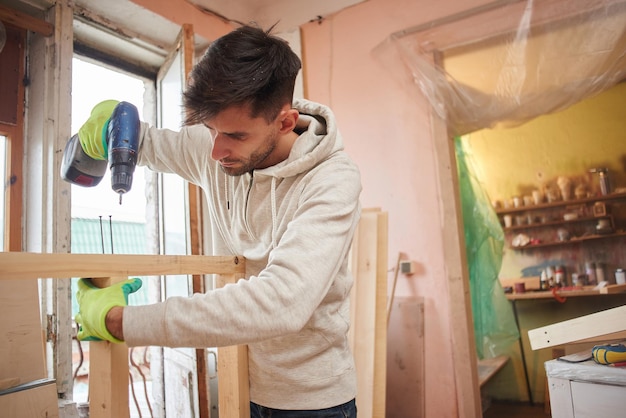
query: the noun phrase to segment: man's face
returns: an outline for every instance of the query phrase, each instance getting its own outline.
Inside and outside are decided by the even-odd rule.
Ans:
[[[280,139],[279,126],[276,120],[269,123],[262,117],[251,118],[248,106],[229,107],[203,124],[210,130],[213,142],[213,147],[211,158],[218,162],[225,173],[232,176],[238,176],[256,169],[268,167],[279,162],[272,158]]]

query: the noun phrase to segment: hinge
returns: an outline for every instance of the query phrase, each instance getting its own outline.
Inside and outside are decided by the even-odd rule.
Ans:
[[[48,342],[52,342],[53,345],[56,345],[57,334],[56,315],[54,314],[48,314],[47,316],[46,333],[46,341]]]

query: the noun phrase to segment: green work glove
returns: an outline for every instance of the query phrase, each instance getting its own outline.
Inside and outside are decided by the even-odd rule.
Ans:
[[[128,302],[128,295],[137,291],[142,285],[142,280],[138,278],[134,278],[103,288],[99,288],[92,284],[89,279],[80,279],[78,283],[77,299],[79,306],[79,311],[75,318],[79,326],[77,337],[82,341],[98,341],[105,340],[118,343],[123,342],[112,336],[110,332],[107,330],[105,322],[106,316],[110,309],[117,306],[127,306]]]
[[[108,124],[113,111],[119,102],[115,100],[106,100],[96,105],[92,110],[90,117],[80,128],[78,134],[83,151],[90,157],[95,160],[106,160],[108,157],[108,145],[107,134]]]

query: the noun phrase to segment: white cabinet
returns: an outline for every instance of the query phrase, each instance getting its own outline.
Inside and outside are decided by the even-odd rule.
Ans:
[[[600,365],[591,360],[580,363],[569,363],[558,360],[552,360],[545,363],[546,372],[548,379],[552,418],[613,418],[626,415],[626,368]]]

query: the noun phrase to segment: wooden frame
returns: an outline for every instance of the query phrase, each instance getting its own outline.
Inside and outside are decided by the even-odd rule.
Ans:
[[[14,97],[4,98],[9,106],[14,103],[15,107],[14,120],[0,120],[0,134],[7,136],[7,168],[6,173],[2,173],[2,178],[8,181],[4,189],[5,197],[4,237],[0,237],[4,242],[4,248],[9,251],[19,251],[22,247],[22,212],[23,190],[24,114],[24,86],[22,81],[25,71],[25,55],[26,31],[23,29],[8,27],[9,36],[15,35],[19,45],[11,45],[16,53],[17,62],[9,62],[10,66],[0,66],[0,76],[5,77],[9,76],[7,82],[16,85]],[[0,6],[0,17],[5,17],[6,9]],[[13,65],[17,66],[10,69]]]
[[[218,274],[218,285],[233,283],[245,275],[245,260],[241,257],[223,256],[172,256],[150,255],[102,255],[80,254],[47,254],[12,252],[2,252],[0,256],[0,280],[24,280],[44,278],[92,277],[98,285],[108,285],[132,276],[195,274]],[[90,377],[98,376],[98,379],[90,379],[90,418],[127,418],[129,414],[128,383],[128,351],[125,344],[113,344],[106,342],[92,342],[90,346]],[[235,418],[249,417],[249,396],[247,350],[246,346],[218,348],[218,353],[220,376],[218,383],[220,410],[220,417]]]
[[[355,233],[351,250],[351,269],[354,276],[354,284],[350,294],[351,324],[348,336],[355,362],[358,392],[356,399],[359,417],[366,418],[385,418],[386,406],[387,347],[387,323],[386,319],[387,289],[388,214],[377,209],[363,209],[358,227]]]
[[[534,329],[528,331],[528,336],[532,350],[536,350],[564,344],[616,340],[626,338],[626,325],[624,321],[626,314],[626,305],[614,308]]]

